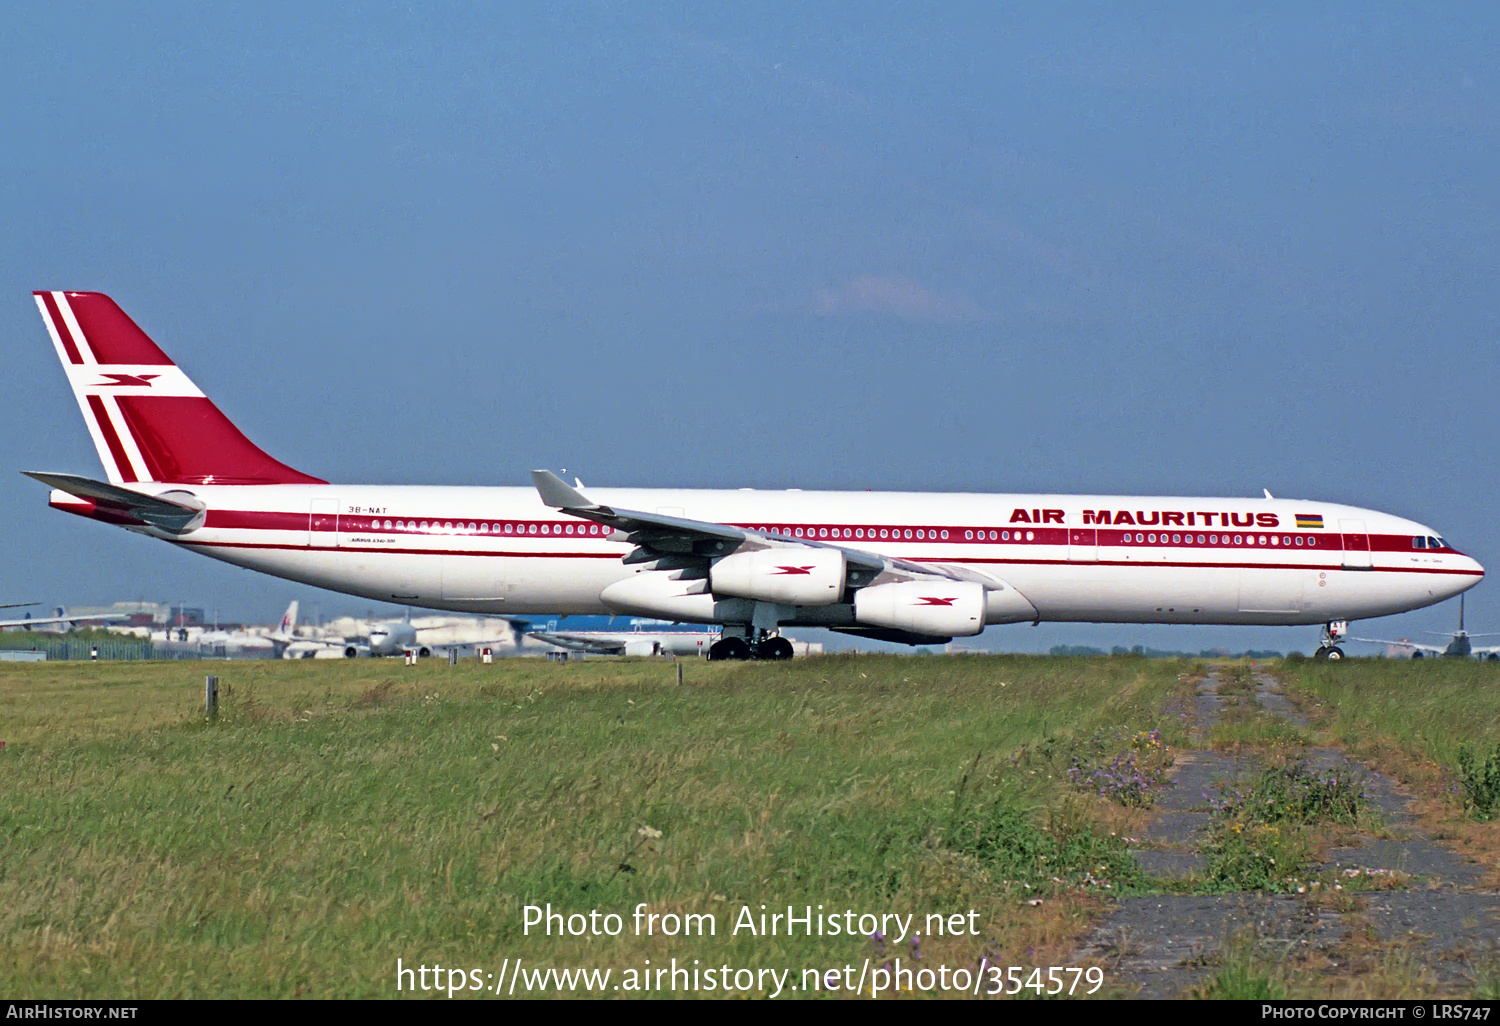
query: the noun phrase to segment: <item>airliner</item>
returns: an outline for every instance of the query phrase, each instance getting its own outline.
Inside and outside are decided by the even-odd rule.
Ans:
[[[153,646],[165,651],[195,654],[211,654],[234,658],[261,657],[282,658],[291,644],[301,641],[295,634],[299,602],[292,600],[276,628],[264,634],[243,630],[211,630],[198,626],[168,626],[157,632],[147,632],[146,636]]]
[[[1491,661],[1500,661],[1500,645],[1476,646],[1472,644],[1472,638],[1494,636],[1496,632],[1481,634],[1469,634],[1464,628],[1464,597],[1460,596],[1458,630],[1450,635],[1443,635],[1450,639],[1446,645],[1425,644],[1407,639],[1395,640],[1353,637],[1348,640],[1383,645],[1401,652],[1408,653],[1411,659],[1418,660],[1428,657],[1441,658],[1465,658],[1474,657]],[[1436,634],[1441,632],[1427,632]]]
[[[793,655],[783,627],[816,627],[907,644],[943,643],[995,624],[1055,622],[1323,625],[1318,657],[1338,660],[1349,620],[1389,615],[1434,604],[1479,584],[1484,569],[1425,524],[1381,512],[1317,500],[1132,496],[583,488],[544,470],[532,471],[532,488],[336,484],[294,469],[255,446],[112,299],[96,292],[41,291],[34,296],[108,479],[28,471],[51,489],[49,505],[245,568],[365,598],[444,610],[505,615],[624,614],[721,626],[712,659],[784,659]]]
[[[478,649],[511,645],[514,634],[495,638],[442,643],[422,642],[418,640],[418,631],[452,630],[451,625],[418,626],[413,624],[408,613],[404,619],[382,621],[371,624],[364,638],[324,639],[298,639],[304,647],[320,646],[339,649],[347,659],[361,656],[382,657],[410,653],[422,658],[445,653],[452,649]]]

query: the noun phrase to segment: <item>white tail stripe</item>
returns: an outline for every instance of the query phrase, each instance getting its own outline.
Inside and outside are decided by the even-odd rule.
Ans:
[[[72,363],[69,357],[59,332],[59,326],[55,324],[42,296],[38,295],[34,298],[64,369],[71,367]]]
[[[64,367],[71,385],[77,393],[104,396],[145,395],[202,398],[203,394],[181,369],[171,364],[140,365],[130,364],[110,364],[70,365],[65,362]]]
[[[59,291],[52,294],[65,323],[66,327],[75,343],[81,359],[84,364],[96,364],[97,362],[92,351],[87,344],[84,334],[74,315],[68,302],[65,293]]]
[[[95,417],[83,393],[76,393],[76,397],[81,409],[85,423],[110,483],[115,484],[124,484],[124,478],[107,443],[102,430]]]
[[[101,395],[104,407],[133,471],[137,481],[149,481],[153,479],[134,436],[129,430],[115,397],[111,395]]]
[[[74,371],[86,369],[72,363],[60,333],[68,327],[54,321],[42,297],[38,295],[34,297],[62,365],[67,373],[85,424],[109,481],[115,484],[124,483],[124,478],[91,407],[87,400],[87,394],[74,377]],[[52,292],[52,295],[60,310],[64,309],[61,292]],[[86,368],[87,373],[97,376],[97,367]]]

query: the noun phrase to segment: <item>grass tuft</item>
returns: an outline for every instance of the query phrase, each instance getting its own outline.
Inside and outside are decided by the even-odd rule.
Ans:
[[[1471,745],[1465,744],[1459,747],[1457,754],[1459,777],[1463,792],[1465,807],[1474,818],[1488,821],[1500,812],[1500,746],[1486,755],[1482,753],[1477,755]]]

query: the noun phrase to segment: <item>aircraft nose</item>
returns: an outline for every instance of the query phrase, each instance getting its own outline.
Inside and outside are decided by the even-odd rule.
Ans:
[[[1458,572],[1450,575],[1451,585],[1450,596],[1464,592],[1474,587],[1483,580],[1485,573],[1484,567],[1471,557],[1465,555],[1460,557],[1456,568]]]

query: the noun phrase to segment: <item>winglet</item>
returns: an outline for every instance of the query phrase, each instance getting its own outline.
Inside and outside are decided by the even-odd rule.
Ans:
[[[560,509],[593,509],[599,506],[585,497],[581,492],[570,486],[549,470],[533,470],[530,475],[542,501],[547,506]]]

